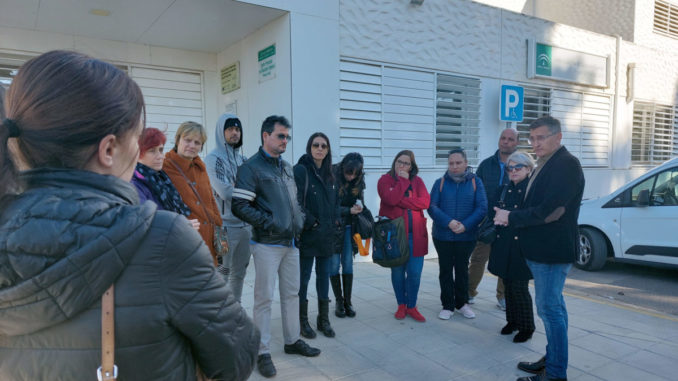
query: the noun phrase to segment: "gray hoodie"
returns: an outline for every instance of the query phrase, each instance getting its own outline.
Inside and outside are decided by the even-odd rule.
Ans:
[[[224,124],[227,119],[232,118],[238,118],[233,114],[222,114],[218,121],[215,128],[216,148],[211,151],[206,157],[205,162],[215,198],[221,214],[224,225],[228,227],[244,227],[248,225],[233,215],[231,211],[231,205],[232,193],[236,177],[237,169],[246,159],[244,155],[242,155],[240,147],[234,148],[225,142],[224,133]],[[238,145],[241,146],[242,142],[242,130],[241,132],[241,139]]]

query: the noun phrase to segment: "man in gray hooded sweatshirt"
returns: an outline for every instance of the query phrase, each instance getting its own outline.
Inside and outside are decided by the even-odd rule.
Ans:
[[[242,290],[247,267],[250,259],[249,243],[251,236],[251,226],[234,216],[231,211],[231,200],[238,167],[247,159],[241,152],[242,140],[242,124],[235,114],[222,114],[215,127],[216,148],[207,155],[205,162],[215,198],[221,213],[223,223],[227,228],[230,249],[227,256],[219,266],[219,271],[224,274],[237,300],[241,301]]]

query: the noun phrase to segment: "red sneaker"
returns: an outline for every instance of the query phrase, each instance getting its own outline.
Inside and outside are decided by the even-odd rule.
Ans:
[[[395,314],[395,318],[399,320],[403,320],[405,317],[407,308],[405,304],[400,304]]]
[[[412,308],[407,308],[406,313],[412,317],[415,320],[419,322],[425,322],[426,320],[424,316],[417,310],[416,306]]]

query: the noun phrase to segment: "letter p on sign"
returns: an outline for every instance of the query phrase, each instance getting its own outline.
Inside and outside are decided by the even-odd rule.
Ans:
[[[523,110],[524,100],[523,96],[524,92],[523,88],[518,86],[502,85],[501,88],[500,115],[500,120],[503,121],[519,122],[523,120]]]

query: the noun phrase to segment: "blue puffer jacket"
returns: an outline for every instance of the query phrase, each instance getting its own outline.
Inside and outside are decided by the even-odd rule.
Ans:
[[[428,212],[433,220],[433,229],[432,234],[433,238],[444,241],[471,241],[476,240],[477,236],[478,225],[487,213],[487,199],[482,181],[472,173],[466,173],[465,182],[455,183],[446,170],[443,177],[436,180],[431,190],[431,200]],[[448,226],[453,219],[461,222],[466,228],[465,232],[456,235]],[[440,185],[444,179],[441,193]]]

